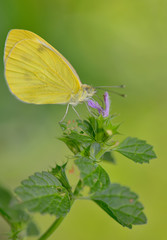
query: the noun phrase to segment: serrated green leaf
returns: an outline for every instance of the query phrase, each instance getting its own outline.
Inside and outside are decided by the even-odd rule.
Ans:
[[[97,192],[89,198],[93,200],[104,210],[112,217],[123,226],[125,226],[131,229],[133,224],[145,224],[146,222],[146,218],[143,212],[142,213],[143,208],[142,204],[136,199],[138,199],[137,195],[129,190],[129,188],[121,186],[122,185],[116,184],[110,184],[107,188],[102,191]]]
[[[120,153],[128,158],[129,158],[134,161],[140,163],[149,163],[149,159],[150,160],[157,157],[154,151],[152,146],[146,143],[146,141],[137,139],[138,138],[127,137],[129,138],[127,138],[117,146],[114,150]]]
[[[65,170],[67,163],[67,161],[64,165],[60,166],[59,167],[58,163],[54,169],[53,167],[50,173],[56,177],[61,183],[63,187],[65,187],[68,191],[70,195],[72,194],[71,189],[71,187],[68,180],[66,175]]]
[[[56,177],[51,174],[47,172],[43,172],[41,173],[36,173],[28,179],[22,182],[22,185],[16,189],[16,192],[21,199],[22,201],[22,205],[26,207],[29,211],[34,212],[39,212],[42,214],[47,213],[56,215],[58,217],[66,215],[67,211],[68,213],[70,209],[70,197],[68,191],[63,187],[61,183]]]
[[[90,193],[98,191],[99,189],[103,189],[107,186],[109,185],[110,181],[108,174],[105,171],[100,165],[96,164],[95,164],[88,158],[82,157],[84,158],[77,158],[79,159],[75,160],[75,163],[78,167],[80,171],[80,176],[82,180],[84,185],[89,187],[90,189]]]

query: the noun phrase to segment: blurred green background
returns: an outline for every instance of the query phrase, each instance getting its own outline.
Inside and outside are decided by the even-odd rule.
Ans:
[[[80,240],[122,239],[126,240],[153,239],[167,240],[166,218],[167,214],[167,170],[166,147],[167,93],[167,0],[108,0],[104,1],[76,0],[49,0],[45,1],[1,0],[0,5],[0,183],[13,190],[21,181],[36,171],[46,170],[57,161],[62,162],[69,153],[64,145],[56,139],[61,133],[57,122],[62,118],[65,111],[65,106],[47,105],[38,106],[19,102],[9,91],[4,79],[3,58],[3,52],[6,35],[10,29],[17,28],[30,30],[38,34],[60,51],[72,64],[78,73],[82,82],[95,86],[100,85],[114,85],[125,84],[128,97],[124,99],[112,95],[112,113],[119,113],[117,121],[123,123],[120,130],[125,135],[145,139],[155,147],[158,159],[152,160],[150,165],[138,165],[120,155],[116,155],[117,159],[117,165],[102,164],[110,175],[113,182],[118,182],[129,187],[139,194],[141,202],[145,205],[145,212],[148,218],[148,224],[135,227],[131,230],[124,228],[114,221],[94,203],[86,201],[79,201],[74,204],[71,211],[57,231],[50,239],[55,240],[75,239]],[[47,216],[36,215],[35,218],[39,224],[41,231],[45,230],[54,219]],[[0,218],[0,240],[7,239],[8,225]],[[84,118],[87,114],[83,105],[76,108]],[[75,113],[70,111],[66,119],[72,119],[76,117]]]

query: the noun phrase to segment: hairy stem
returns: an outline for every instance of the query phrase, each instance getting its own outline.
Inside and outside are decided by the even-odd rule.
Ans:
[[[61,223],[63,221],[64,217],[60,217],[56,219],[53,223],[48,229],[38,240],[44,240],[48,239],[48,238],[58,227]]]
[[[65,217],[64,215],[64,217],[60,217],[56,219],[53,223],[46,231],[38,240],[44,240],[48,239],[49,235],[50,237],[51,235],[59,226]],[[74,199],[72,199],[71,202],[71,207],[74,202]]]

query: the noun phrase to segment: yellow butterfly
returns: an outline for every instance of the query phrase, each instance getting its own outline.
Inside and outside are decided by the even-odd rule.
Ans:
[[[95,88],[85,84],[82,84],[77,73],[70,63],[54,48],[42,38],[32,32],[25,30],[13,29],[8,34],[5,45],[4,61],[5,69],[5,76],[10,90],[17,98],[24,102],[36,104],[66,104],[74,106],[91,98],[96,93]],[[68,106],[66,112],[68,111]]]

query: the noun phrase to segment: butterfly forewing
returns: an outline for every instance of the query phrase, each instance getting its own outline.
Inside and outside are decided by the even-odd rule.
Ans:
[[[73,67],[65,57],[60,53],[52,46],[42,38],[36,34],[30,31],[18,29],[12,29],[8,34],[5,47],[4,61],[6,61],[7,58],[10,52],[15,45],[17,43],[22,40],[31,39],[31,40],[35,39],[34,40],[38,39],[41,43],[45,45],[61,57],[65,62],[71,69],[73,73],[79,81],[80,81],[79,77],[77,73]]]
[[[51,46],[44,42],[40,39],[28,36],[31,32],[20,30],[19,34],[14,35],[9,35],[9,43],[7,39],[5,51],[5,71],[6,79],[11,90],[13,94],[17,96],[20,100],[31,103],[40,104],[44,104],[51,103],[49,104],[60,103],[68,103],[72,95],[77,93],[81,87],[81,83],[72,70],[67,64],[61,56],[54,51]],[[23,39],[21,38],[26,37]]]

